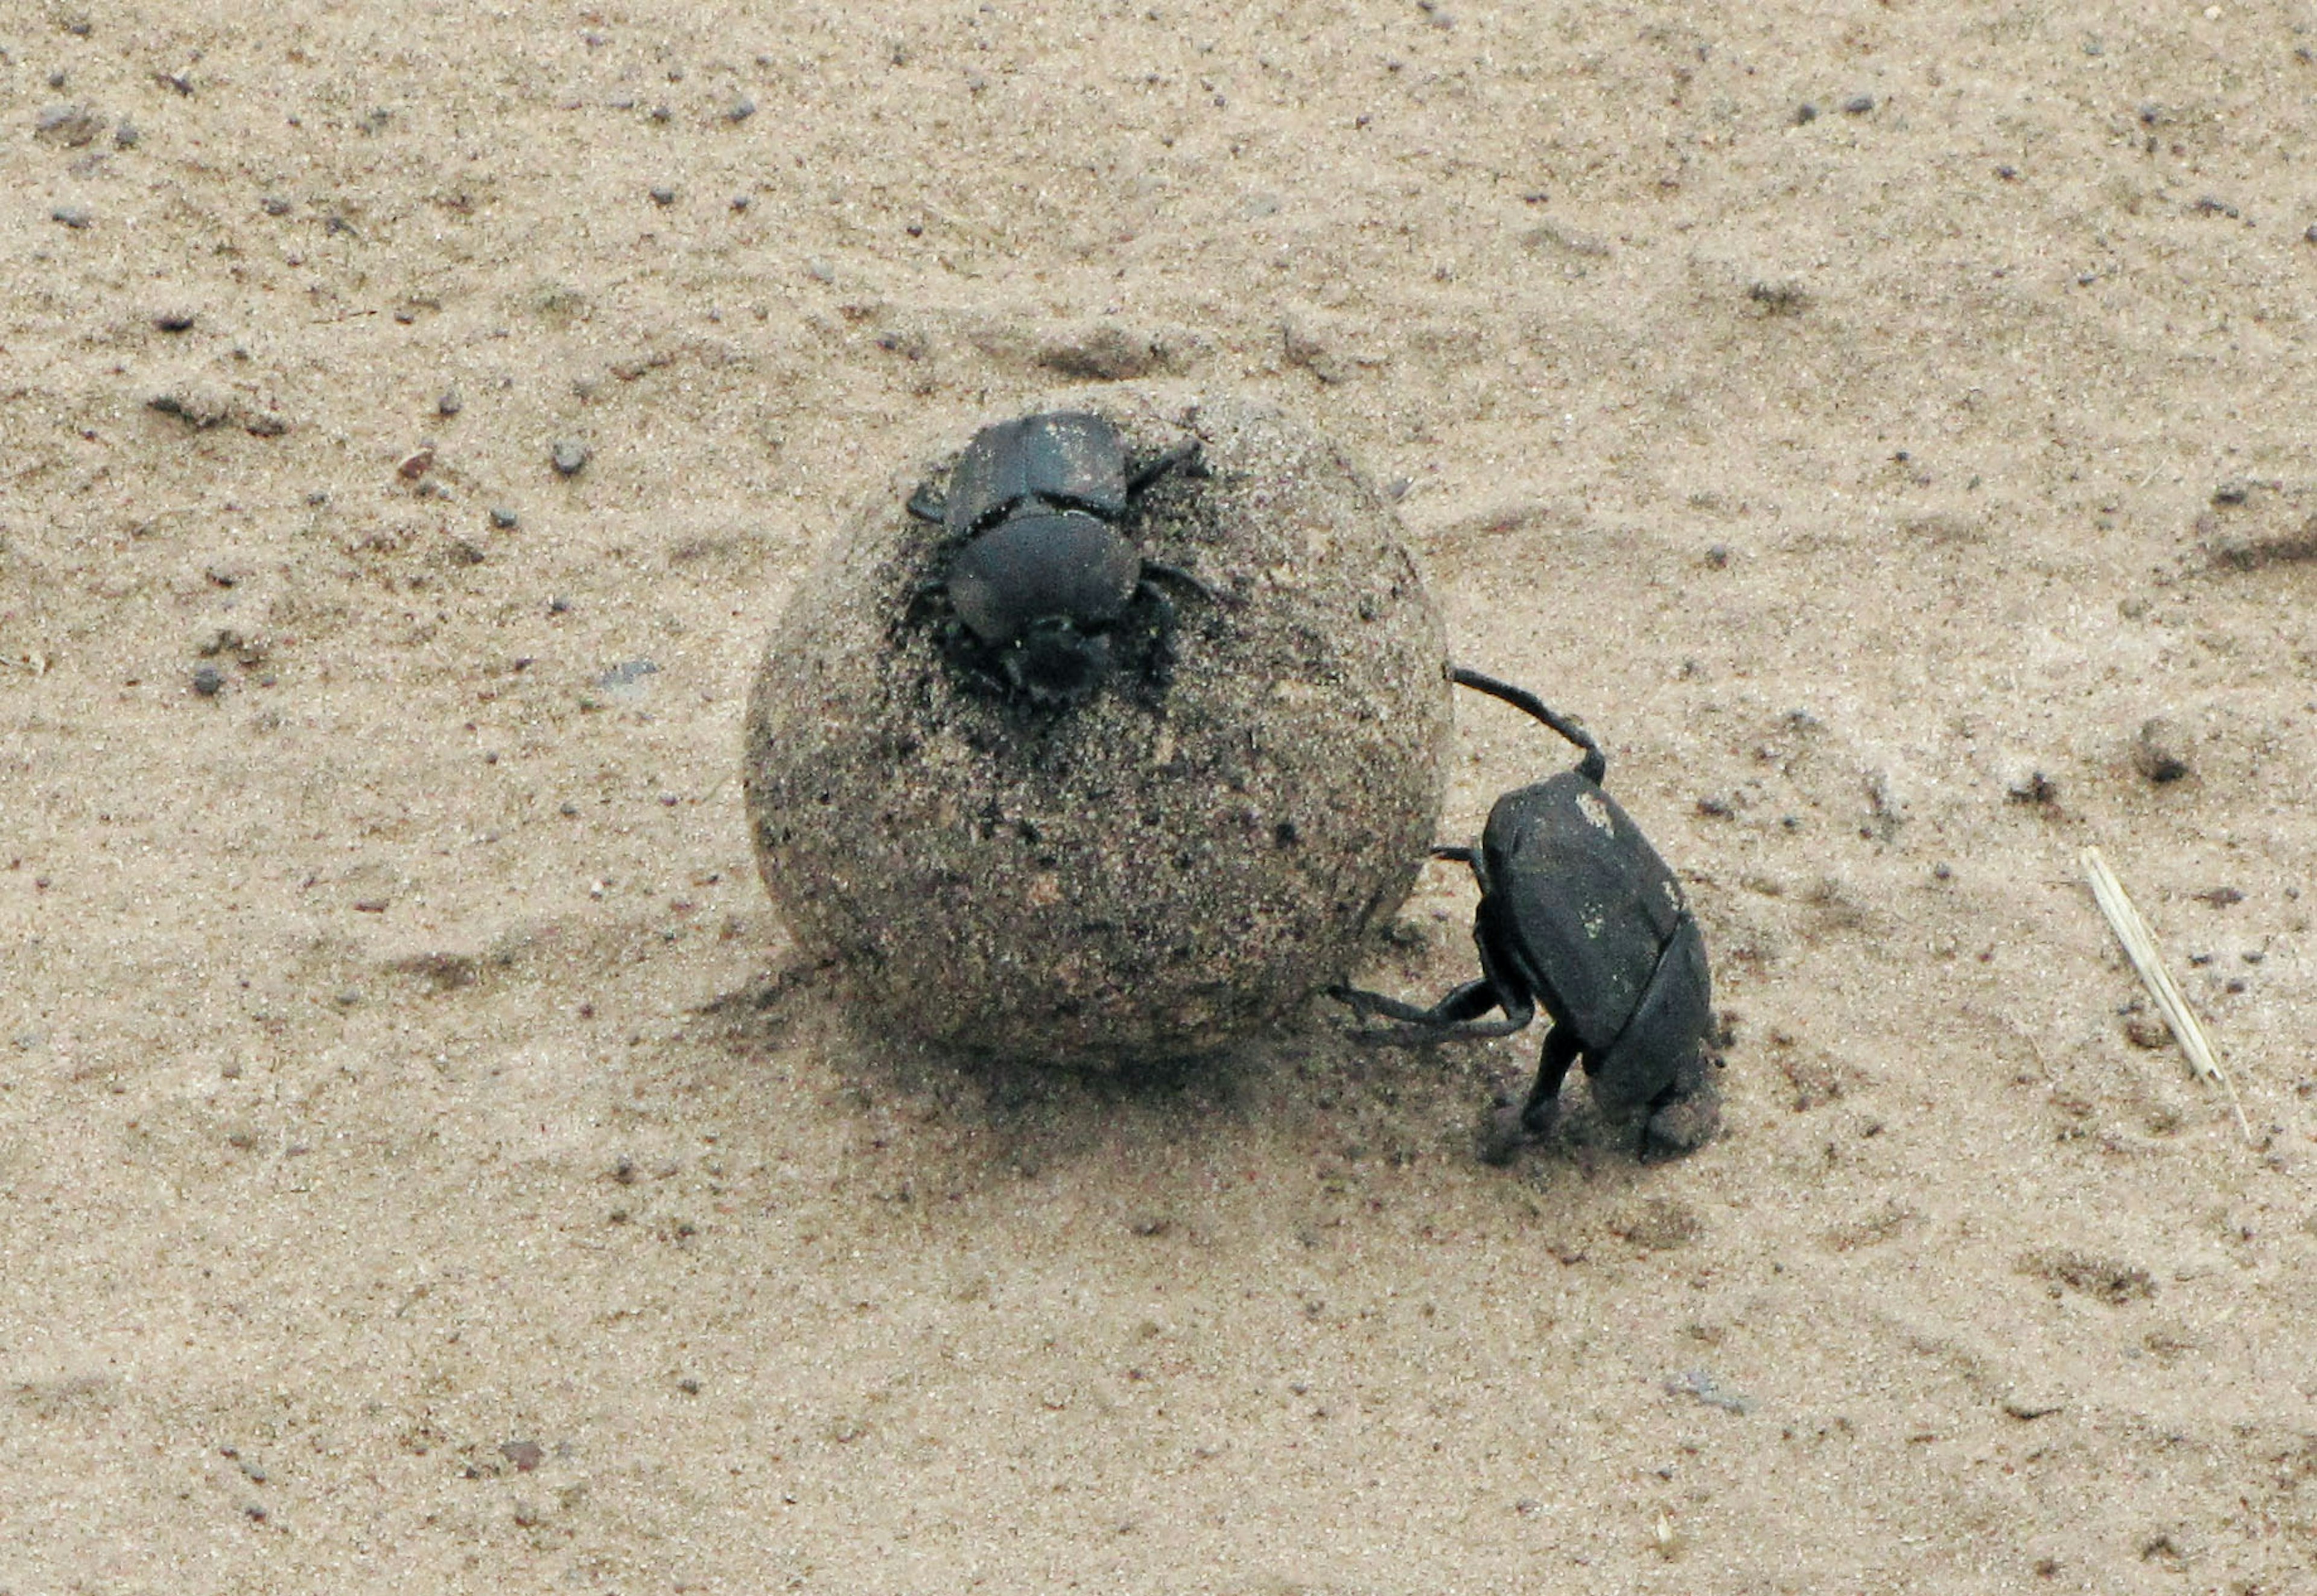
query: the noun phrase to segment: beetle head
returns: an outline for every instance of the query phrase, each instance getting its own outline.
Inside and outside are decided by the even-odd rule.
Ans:
[[[1080,632],[1067,618],[1045,617],[1032,623],[1000,656],[1000,665],[1009,684],[1035,707],[1044,709],[1073,708],[1089,699],[1111,668],[1112,651],[1108,636]]]

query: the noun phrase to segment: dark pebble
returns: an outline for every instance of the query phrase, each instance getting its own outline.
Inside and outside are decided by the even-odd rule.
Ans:
[[[156,394],[146,399],[148,408],[158,413],[174,416],[200,429],[206,429],[221,425],[232,416],[232,405],[228,397],[219,390],[208,388],[189,386]]]
[[[74,148],[81,148],[94,141],[103,130],[105,119],[92,107],[75,103],[45,106],[36,113],[34,126],[36,138]]]
[[[2221,506],[2242,505],[2250,496],[2250,485],[2242,480],[2232,480],[2218,486],[2212,494],[2212,503]]]
[[[1856,116],[1866,114],[1874,109],[1876,103],[1872,95],[1861,94],[1850,97],[1844,102],[1841,108],[1844,113]]]
[[[77,230],[85,229],[91,225],[94,220],[92,212],[84,206],[67,204],[55,207],[51,212],[51,219],[69,229]]]
[[[2160,717],[2145,721],[2135,739],[2132,752],[2133,766],[2138,773],[2151,783],[2168,784],[2180,780],[2194,773],[2189,758],[2189,740],[2177,722]]]
[[[291,202],[281,196],[268,195],[262,202],[262,208],[267,215],[276,217],[286,216],[292,209]]]
[[[121,149],[134,148],[141,141],[141,131],[133,121],[124,118],[117,126],[114,135],[115,147]]]
[[[179,333],[190,330],[196,322],[196,311],[186,308],[174,308],[156,313],[153,323],[158,330],[170,333]]]
[[[753,98],[744,94],[737,96],[728,108],[725,114],[728,121],[737,123],[742,121],[754,115],[757,108]]]
[[[1819,109],[1815,103],[1804,102],[1796,108],[1794,119],[1795,125],[1806,124],[1816,120],[1820,113]]]
[[[1748,297],[1752,302],[1761,307],[1767,315],[1797,315],[1809,306],[1809,293],[1798,284],[1787,282],[1758,281],[1749,285]]]
[[[511,509],[503,507],[493,507],[488,512],[489,523],[496,530],[511,531],[517,529],[519,523],[517,513]]]
[[[195,668],[192,674],[191,684],[194,692],[202,697],[214,697],[221,691],[225,683],[225,677],[219,668],[212,664],[204,664]]]
[[[463,400],[456,389],[446,390],[437,399],[437,414],[447,418],[456,415],[463,408]]]
[[[593,453],[586,444],[576,439],[566,438],[558,441],[552,445],[551,459],[554,469],[560,474],[567,477],[575,476],[589,463]]]
[[[649,190],[649,196],[654,202],[662,207],[673,206],[677,197],[676,190],[671,186],[662,185],[656,185]]]

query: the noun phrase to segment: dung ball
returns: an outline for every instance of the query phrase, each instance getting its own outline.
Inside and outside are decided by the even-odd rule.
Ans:
[[[747,807],[760,871],[801,953],[839,964],[865,1013],[932,1042],[1028,1062],[1098,1067],[1200,1054],[1274,1024],[1355,964],[1363,936],[1401,903],[1435,837],[1451,721],[1444,630],[1391,507],[1338,449],[1276,410],[1234,399],[1183,400],[1121,386],[1055,397],[1030,412],[1098,413],[1118,429],[1133,472],[1195,440],[1196,450],[1134,494],[1116,523],[1144,573],[1122,613],[1100,628],[1102,670],[1069,703],[1033,697],[997,668],[948,599],[945,575],[974,534],[909,509],[914,495],[941,495],[971,434],[962,430],[866,498],[829,540],[778,620],[752,687],[744,757]]]

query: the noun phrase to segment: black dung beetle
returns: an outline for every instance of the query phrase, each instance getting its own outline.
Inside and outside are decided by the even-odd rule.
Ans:
[[[1467,864],[1481,892],[1473,929],[1483,974],[1425,1009],[1364,990],[1332,989],[1363,1019],[1377,1014],[1409,1023],[1399,1029],[1364,1033],[1373,1040],[1403,1045],[1513,1035],[1529,1025],[1540,1002],[1551,1020],[1537,1075],[1524,1104],[1496,1115],[1482,1147],[1490,1162],[1507,1162],[1522,1144],[1548,1136],[1558,1119],[1561,1087],[1570,1064],[1582,1058],[1597,1104],[1612,1115],[1646,1107],[1642,1153],[1686,1152],[1709,1137],[1719,1119],[1712,1082],[1710,975],[1702,936],[1676,878],[1620,805],[1601,788],[1606,756],[1581,724],[1560,715],[1525,691],[1467,668],[1452,668],[1455,683],[1519,708],[1584,751],[1579,767],[1502,795],[1491,808],[1479,847],[1435,847],[1432,856]]]
[[[944,526],[954,548],[943,576],[926,591],[945,595],[965,646],[960,652],[982,677],[1045,710],[1085,703],[1112,668],[1111,633],[1138,597],[1150,596],[1162,641],[1171,634],[1172,609],[1149,579],[1170,578],[1213,600],[1212,591],[1185,571],[1146,560],[1119,528],[1137,498],[1167,472],[1196,456],[1197,440],[1187,441],[1130,473],[1123,440],[1111,422],[1093,414],[1048,411],[982,428],[952,470],[945,498],[926,483],[908,502],[911,515]]]

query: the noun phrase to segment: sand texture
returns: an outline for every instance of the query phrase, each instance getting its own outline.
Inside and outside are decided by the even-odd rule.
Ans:
[[[2303,1592],[2317,1591],[2317,14],[2300,5],[1576,4],[586,6],[25,0],[0,9],[0,1592]],[[830,526],[939,437],[1068,386],[1119,382],[1278,406],[1309,419],[1391,494],[1458,659],[1532,687],[1601,735],[1613,791],[1683,879],[1730,1022],[1722,1134],[1689,1159],[1647,1165],[1587,1113],[1507,1170],[1472,1154],[1492,1095],[1525,1080],[1541,1034],[1427,1053],[1359,1047],[1333,1004],[1194,1071],[1092,1077],[962,1064],[850,1024],[845,987],[792,946],[754,867],[739,768],[750,676]],[[2090,845],[2129,888],[2241,1096],[2250,1135],[2172,1044],[2084,883]],[[1452,840],[1569,752],[1506,707],[1458,695],[1442,827]],[[1364,985],[1430,996],[1472,973],[1470,878],[1434,865],[1359,972]]]

